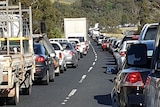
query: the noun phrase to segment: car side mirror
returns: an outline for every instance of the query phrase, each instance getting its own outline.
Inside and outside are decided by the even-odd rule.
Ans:
[[[127,51],[126,57],[127,61],[127,64],[130,66],[140,67],[148,65],[147,64],[147,46],[144,44],[134,44],[130,45],[130,46]]]

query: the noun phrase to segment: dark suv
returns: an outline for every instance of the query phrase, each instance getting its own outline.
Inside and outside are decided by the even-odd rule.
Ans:
[[[49,42],[47,42],[47,38],[43,37],[41,38],[35,39],[34,41],[33,48],[34,46],[35,60],[36,65],[35,80],[37,81],[39,80],[44,82],[44,84],[49,84],[49,81],[54,81],[55,77],[55,72],[56,66],[54,66],[56,58],[56,54],[54,50],[52,50],[54,49],[49,47]]]

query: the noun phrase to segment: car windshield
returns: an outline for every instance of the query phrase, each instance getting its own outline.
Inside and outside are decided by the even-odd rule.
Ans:
[[[60,50],[60,47],[56,44],[52,44],[53,48],[56,50]]]

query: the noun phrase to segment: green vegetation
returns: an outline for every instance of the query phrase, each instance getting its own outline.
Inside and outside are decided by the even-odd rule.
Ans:
[[[63,35],[63,18],[68,17],[85,17],[88,19],[89,25],[94,26],[95,23],[100,23],[101,27],[105,28],[110,32],[114,31],[120,32],[114,27],[121,24],[122,25],[126,23],[138,24],[139,22],[142,26],[146,23],[157,22],[159,22],[160,10],[159,11],[160,4],[159,0],[15,0],[11,2],[11,4],[15,4],[19,1],[21,1],[24,7],[32,6],[33,16],[33,22],[34,26],[33,27],[34,32],[37,32],[39,28],[38,22],[41,21],[45,21],[47,28],[47,33],[51,39],[51,37],[53,37],[57,38],[58,37],[62,37]],[[115,29],[107,29],[113,27]]]

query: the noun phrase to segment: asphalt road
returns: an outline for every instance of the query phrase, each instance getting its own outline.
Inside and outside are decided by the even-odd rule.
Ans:
[[[20,95],[20,102],[17,106],[9,105],[4,105],[4,107],[112,107],[112,105],[110,95],[113,86],[112,79],[117,75],[113,74],[109,74],[105,72],[107,67],[109,66],[113,66],[115,64],[114,59],[112,55],[106,51],[102,51],[101,47],[97,45],[94,41],[91,40],[91,43],[90,48],[88,54],[79,60],[77,68],[68,68],[67,71],[62,74],[59,75],[61,76],[56,76],[55,81],[50,83],[49,85],[34,85],[32,90],[32,94],[28,96],[29,95]]]

